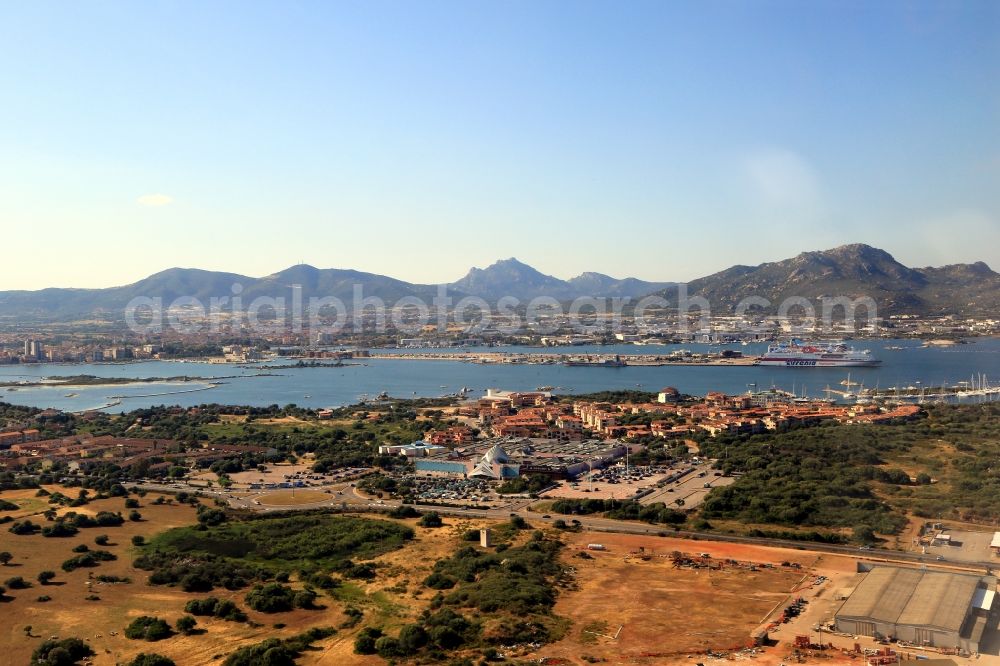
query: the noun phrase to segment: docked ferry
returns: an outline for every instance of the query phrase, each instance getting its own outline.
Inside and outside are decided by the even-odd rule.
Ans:
[[[880,364],[881,360],[874,358],[869,350],[857,350],[839,342],[806,342],[795,340],[789,342],[770,345],[767,350],[755,363],[756,365],[795,367],[873,367]]]

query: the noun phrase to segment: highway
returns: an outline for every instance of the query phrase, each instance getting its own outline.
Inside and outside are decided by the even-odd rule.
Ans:
[[[587,531],[673,537],[697,540],[735,543],[849,556],[863,559],[918,563],[939,567],[970,569],[992,569],[997,563],[988,561],[968,562],[940,561],[933,555],[885,549],[863,549],[855,546],[732,535],[686,530],[675,530],[671,527],[592,516],[555,515],[547,516],[529,511],[528,507],[536,500],[521,500],[512,502],[502,508],[484,509],[418,504],[408,505],[419,511],[434,511],[442,515],[497,520],[506,520],[517,514],[530,522],[550,524],[561,518],[567,522],[578,521],[581,528]],[[179,492],[199,493],[203,496],[222,498],[231,508],[264,513],[327,508],[345,512],[371,513],[386,512],[403,504],[397,500],[377,500],[362,495],[348,482],[323,489],[330,490],[329,499],[307,504],[285,505],[267,505],[254,502],[257,495],[244,495],[214,488],[186,487],[179,488],[169,484],[138,483],[128,485],[149,491],[175,494]]]

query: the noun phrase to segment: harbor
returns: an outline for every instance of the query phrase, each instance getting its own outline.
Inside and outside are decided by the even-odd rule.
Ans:
[[[91,409],[126,410],[162,404],[194,406],[207,402],[258,406],[294,404],[318,409],[357,403],[360,396],[386,395],[395,398],[431,398],[460,395],[464,387],[473,394],[495,386],[528,392],[549,386],[554,393],[570,395],[606,391],[658,391],[668,385],[687,395],[701,396],[713,390],[734,394],[746,391],[748,385],[785,390],[800,396],[850,403],[869,400],[970,403],[1000,399],[1000,338],[981,338],[970,344],[925,347],[915,340],[869,340],[853,345],[871,348],[872,356],[883,361],[876,367],[792,367],[753,365],[754,358],[766,352],[766,345],[722,346],[699,344],[634,346],[629,344],[575,347],[560,354],[551,349],[521,346],[422,350],[376,349],[363,364],[320,369],[291,367],[287,358],[278,357],[243,367],[186,360],[183,373],[198,384],[174,387],[142,379],[176,376],[176,361],[140,361],[118,364],[51,364],[0,366],[0,401],[76,412]],[[47,384],[44,378],[85,374],[109,381],[104,385]],[[181,394],[165,392],[215,383],[213,390]],[[741,351],[744,357],[724,358],[725,351]],[[599,365],[617,357],[624,365]],[[567,364],[575,359],[586,365]]]
[[[753,366],[759,357],[723,352],[711,352],[705,353],[681,350],[667,354],[636,353],[632,354],[603,354],[599,353],[573,354],[550,352],[476,352],[457,351],[410,353],[371,352],[370,358],[387,360],[452,361],[479,364],[557,365],[562,364],[572,367],[586,367],[619,368],[631,366],[651,367],[672,365],[693,366]]]

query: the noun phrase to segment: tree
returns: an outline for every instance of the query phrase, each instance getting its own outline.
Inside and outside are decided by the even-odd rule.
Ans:
[[[40,530],[40,527],[26,518],[25,520],[16,522],[9,528],[9,532],[18,535],[30,535]]]
[[[435,528],[443,526],[443,521],[438,513],[432,511],[422,515],[418,523],[421,526],[427,528]]]
[[[54,522],[51,526],[42,527],[42,535],[46,537],[67,537],[72,536],[78,533],[78,528],[74,525],[68,523],[62,520],[59,520]]]
[[[389,636],[383,636],[375,641],[375,650],[382,658],[391,658],[404,655],[398,640]]]
[[[109,536],[105,534],[95,536],[95,544],[103,546],[108,545],[109,541]]]
[[[204,508],[200,510],[199,509],[197,518],[200,524],[211,527],[219,525],[226,521],[227,517],[224,511],[220,509],[212,509]]]
[[[175,622],[175,627],[177,631],[185,635],[189,635],[192,634],[197,624],[197,620],[193,617],[189,615],[184,615]]]
[[[37,577],[38,582],[43,585],[47,585],[52,580],[56,577],[56,573],[54,571],[46,570],[39,573]]]
[[[2,551],[0,554],[0,565],[7,566],[13,558],[12,554],[7,551]]]
[[[128,515],[129,521],[139,522],[142,518],[140,512],[136,510],[132,510]]]
[[[127,498],[124,505],[126,509],[135,509],[139,508],[139,503],[137,499],[133,498]]]
[[[853,532],[854,539],[865,544],[873,544],[876,540],[876,536],[872,527],[868,525],[859,525],[854,527]]]
[[[316,593],[311,590],[305,589],[307,590],[301,590],[295,593],[292,600],[293,606],[297,608],[308,609],[315,608]]]
[[[145,538],[141,535],[136,535],[132,537],[131,542],[134,546],[143,546],[145,543]]]
[[[917,485],[929,485],[932,483],[932,479],[930,475],[926,472],[922,472],[917,475],[916,480]]]
[[[355,654],[374,654],[376,651],[376,642],[382,635],[382,630],[372,627],[366,627],[360,631],[355,640],[354,647]]]
[[[406,654],[411,654],[416,652],[426,644],[428,639],[426,631],[418,624],[411,624],[403,627],[400,632],[398,641],[400,649]]]
[[[10,578],[5,581],[5,585],[10,589],[26,589],[31,587],[31,583],[20,576]]]
[[[32,654],[30,664],[34,666],[72,666],[82,660],[95,654],[92,648],[79,638],[67,638],[60,640],[52,639],[44,641]]]
[[[284,612],[293,609],[295,593],[290,587],[276,583],[271,583],[266,585],[256,585],[245,597],[247,603],[251,609],[266,613]]]
[[[157,654],[139,653],[132,661],[128,662],[128,666],[175,666],[175,662],[167,657]]]
[[[151,616],[140,616],[132,621],[125,629],[124,633],[127,638],[137,640],[158,641],[169,637],[172,633],[169,624],[162,619]]]

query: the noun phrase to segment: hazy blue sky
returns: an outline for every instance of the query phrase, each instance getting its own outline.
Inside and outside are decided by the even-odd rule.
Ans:
[[[470,267],[513,256],[564,279],[586,270],[664,280],[693,278],[738,263],[758,263],[849,242],[867,242],[917,266],[983,259],[1000,270],[1000,2],[499,2],[32,2],[0,3],[0,289],[124,284],[173,265],[264,275],[301,261],[324,267],[356,268],[425,283],[457,279]]]

